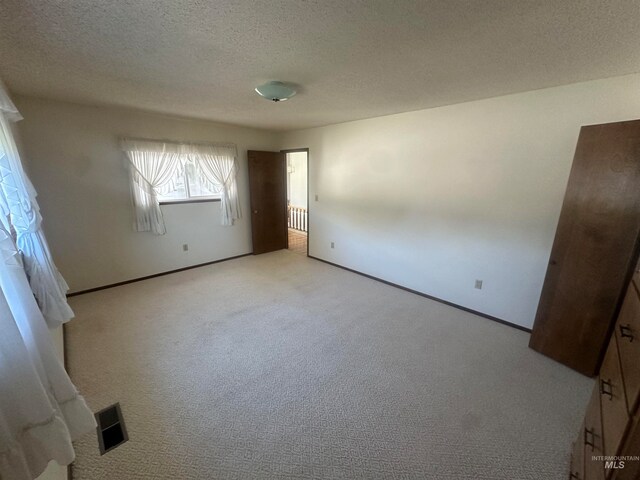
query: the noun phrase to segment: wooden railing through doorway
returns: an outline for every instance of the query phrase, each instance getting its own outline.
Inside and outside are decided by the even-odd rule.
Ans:
[[[305,208],[288,205],[288,227],[300,231],[307,232],[308,221],[307,212]]]

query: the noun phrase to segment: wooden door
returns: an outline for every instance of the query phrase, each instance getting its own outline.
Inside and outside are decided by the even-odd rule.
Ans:
[[[640,120],[582,127],[579,138],[530,342],[530,347],[591,377],[597,373],[621,299],[635,264],[635,254],[640,224]]]
[[[278,152],[248,151],[248,164],[250,195],[253,253],[259,254],[288,248],[286,197],[286,167],[285,154]]]

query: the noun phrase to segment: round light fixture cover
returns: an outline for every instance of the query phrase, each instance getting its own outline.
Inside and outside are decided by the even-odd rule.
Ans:
[[[285,101],[287,100],[296,94],[296,90],[282,82],[278,81],[271,81],[259,86],[254,89],[261,96],[269,100],[276,102]]]

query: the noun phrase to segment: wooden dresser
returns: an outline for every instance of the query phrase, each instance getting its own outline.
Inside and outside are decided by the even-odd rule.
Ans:
[[[615,324],[615,331],[610,339],[585,416],[580,432],[573,446],[569,479],[577,480],[640,480],[640,460],[636,459],[619,460],[593,457],[640,457],[640,269],[636,268],[635,272],[626,292],[623,303]]]

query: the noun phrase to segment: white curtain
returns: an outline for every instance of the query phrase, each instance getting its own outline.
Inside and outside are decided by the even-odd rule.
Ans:
[[[210,190],[221,195],[221,225],[232,225],[241,215],[236,180],[238,166],[236,145],[190,144],[148,140],[128,139],[121,139],[121,146],[126,153],[130,163],[130,183],[135,214],[134,229],[138,231],[151,231],[157,234],[167,233],[157,195],[171,193],[176,187],[174,180],[181,172],[187,162],[192,162],[200,174],[202,179]]]
[[[203,145],[196,147],[191,155],[192,160],[208,186],[210,190],[215,191],[221,195],[221,221],[222,225],[233,225],[235,220],[241,218],[241,214],[238,195],[236,178],[237,170],[237,158],[235,146],[211,146]]]
[[[45,319],[33,293],[26,271],[28,258],[39,260],[39,256],[29,257],[24,251],[22,257],[13,238],[16,233],[20,237],[22,226],[40,222],[34,193],[24,174],[15,151],[10,148],[11,163],[3,162],[4,174],[8,165],[15,169],[10,172],[12,188],[6,188],[4,181],[0,196],[0,479],[31,480],[41,474],[51,459],[62,465],[67,465],[74,460],[72,441],[84,433],[95,429],[95,420],[90,410],[71,382],[55,353]],[[0,84],[0,119],[2,126],[0,141],[5,157],[7,137],[15,148],[7,122],[7,110],[11,119],[18,113],[12,105],[13,115],[7,108],[8,97]],[[37,230],[29,232],[27,239],[31,247],[45,238]],[[20,212],[27,212],[31,221],[20,224]],[[46,245],[37,252],[48,254]],[[25,190],[34,196],[24,197]],[[53,266],[52,262],[42,270]]]
[[[0,83],[0,214],[8,217],[16,235],[18,248],[22,255],[32,291],[49,326],[56,327],[73,317],[73,313],[66,301],[67,284],[58,271],[54,263],[41,227],[42,220],[34,189],[23,169],[11,129],[9,121],[21,119],[17,110],[10,100],[2,85]]]
[[[166,227],[158,199],[158,194],[166,194],[176,189],[175,179],[184,165],[182,157],[175,145],[150,141],[125,139],[120,142],[129,159],[130,185],[134,210],[134,229],[139,232],[150,231],[158,235],[166,234]]]

